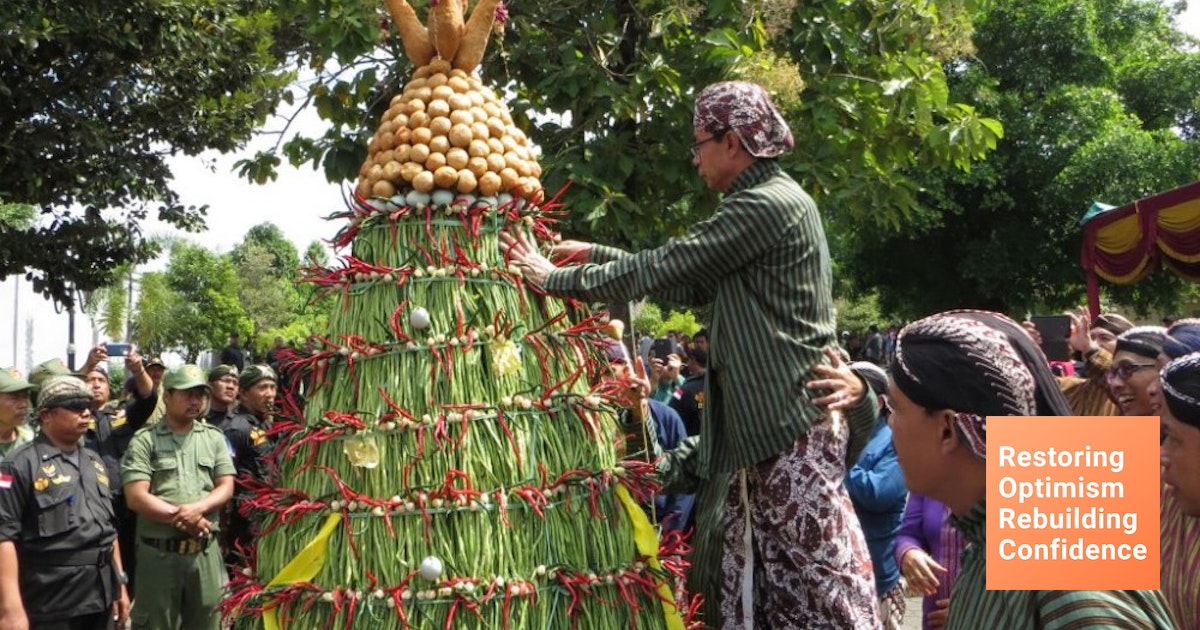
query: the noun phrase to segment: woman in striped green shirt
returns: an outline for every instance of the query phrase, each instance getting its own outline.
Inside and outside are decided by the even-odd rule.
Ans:
[[[1002,629],[1007,630],[1107,628],[1172,629],[1176,627],[1159,591],[1027,591],[986,589],[986,416],[1072,416],[1042,353],[1020,326],[1003,315],[977,311],[955,311],[932,316],[908,325],[899,335],[892,371],[893,438],[909,490],[940,500],[951,509],[953,522],[968,541],[957,582],[951,596],[946,630]]]

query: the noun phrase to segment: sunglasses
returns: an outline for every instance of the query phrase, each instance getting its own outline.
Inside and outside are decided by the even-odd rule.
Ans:
[[[78,401],[73,401],[62,404],[56,405],[53,408],[67,409],[76,413],[82,413],[91,409],[91,402],[82,400]]]
[[[1118,378],[1122,380],[1128,380],[1137,372],[1143,369],[1157,367],[1156,364],[1140,364],[1125,363],[1112,367],[1106,374],[1107,380],[1114,380]]]

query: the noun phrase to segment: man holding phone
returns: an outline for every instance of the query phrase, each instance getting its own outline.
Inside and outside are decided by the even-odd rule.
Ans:
[[[685,379],[681,374],[683,365],[680,351],[674,341],[668,338],[659,338],[652,343],[650,349],[650,378],[652,390],[649,398],[665,404],[670,401],[678,387],[682,385]]]
[[[137,516],[128,508],[120,478],[120,460],[126,451],[135,432],[147,423],[158,402],[157,392],[140,355],[130,344],[100,344],[89,351],[88,359],[81,371],[85,381],[93,393],[92,420],[85,435],[85,446],[99,454],[105,465],[112,495],[123,565],[129,577],[131,591],[136,577],[135,533]],[[111,399],[111,386],[106,367],[110,359],[109,348],[123,353],[125,373],[134,382],[134,398],[123,406]]]

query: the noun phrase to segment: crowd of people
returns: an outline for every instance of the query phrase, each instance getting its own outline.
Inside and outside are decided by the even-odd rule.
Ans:
[[[708,327],[690,338],[640,339],[633,357],[619,344],[606,348],[616,375],[631,382],[628,427],[651,427],[656,435],[640,446],[653,452],[664,496],[655,507],[663,527],[692,533],[687,589],[703,596],[702,622],[713,628],[898,628],[905,615],[906,588],[925,597],[921,613],[924,628],[1200,628],[1200,320],[1180,320],[1168,328],[1139,326],[1115,314],[1073,313],[1070,341],[1079,365],[1056,373],[1038,344],[1037,330],[991,311],[951,311],[882,332],[876,324],[857,342],[836,330],[829,254],[817,205],[776,161],[795,145],[788,126],[762,87],[725,81],[698,93],[693,120],[692,161],[709,188],[725,193],[714,215],[658,248],[635,253],[567,239],[544,251],[519,232],[501,234],[502,250],[528,283],[550,295],[614,303],[648,296],[709,309]],[[211,371],[189,364],[171,369],[132,350],[124,359],[129,400],[114,404],[103,345],[92,350],[82,371],[72,372],[58,360],[42,363],[26,378],[11,368],[0,373],[0,628],[92,629],[131,621],[134,629],[170,630],[219,627],[214,611],[232,564],[254,545],[253,525],[238,505],[246,496],[241,480],[266,482],[280,377],[270,363],[291,350],[278,341],[266,363],[254,363],[234,337]],[[1096,415],[1161,415],[1161,589],[1153,591],[988,591],[986,587],[986,416]]]
[[[268,433],[274,411],[278,376],[269,365],[219,365],[208,371],[191,364],[168,369],[159,358],[144,359],[134,348],[123,358],[127,386],[114,388],[109,379],[106,345],[93,347],[83,368],[73,372],[58,358],[36,365],[27,379],[11,367],[0,374],[0,628],[84,630],[115,628],[183,630],[220,627],[214,608],[223,596],[230,571],[254,545],[250,519],[237,508],[244,493],[235,488],[235,477],[267,481],[266,460],[273,440]]]

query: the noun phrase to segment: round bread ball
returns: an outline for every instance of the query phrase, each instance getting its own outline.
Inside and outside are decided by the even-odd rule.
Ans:
[[[455,94],[455,90],[447,85],[440,85],[432,89],[432,98],[435,99],[446,100]]]
[[[480,140],[472,139],[468,146],[468,154],[472,157],[486,158],[486,156],[492,152],[486,141]],[[469,127],[465,130],[470,133]]]
[[[437,117],[448,116],[451,110],[450,105],[444,100],[438,99],[434,99],[429,101],[425,109],[428,114],[433,117]]]
[[[510,191],[519,183],[520,177],[517,171],[511,167],[503,169],[499,174],[501,179],[501,191]]]
[[[451,148],[445,155],[447,165],[460,170],[467,168],[469,159],[467,151],[461,148]]]
[[[428,86],[432,88],[435,88],[446,84],[449,78],[445,73],[445,71],[438,71],[429,76],[426,81]]]
[[[470,146],[473,142],[474,138],[474,134],[471,126],[464,124],[454,124],[447,135],[451,145],[462,148]]]
[[[470,83],[466,78],[458,76],[452,76],[448,82],[448,86],[455,92],[464,94],[469,92],[471,88]]]
[[[475,176],[470,170],[458,170],[457,191],[464,194],[470,193],[476,190],[477,186],[477,181]]]
[[[401,179],[407,182],[412,182],[416,177],[418,175],[424,171],[423,166],[416,162],[408,162],[401,165]]]
[[[485,173],[489,172],[488,165],[486,159],[482,157],[470,157],[467,163],[467,167],[477,178],[482,177]]]
[[[451,111],[450,118],[451,122],[456,125],[462,124],[468,126],[474,122],[474,117],[469,111],[459,110]]]
[[[500,191],[501,180],[500,176],[496,173],[490,171],[478,177],[478,189],[480,194],[484,196],[490,196],[495,195]]]
[[[448,117],[440,116],[431,120],[429,124],[429,129],[434,137],[447,135],[450,131],[452,127],[452,123]]]
[[[472,106],[472,102],[466,94],[454,93],[448,100],[450,107],[455,110],[470,110]]]
[[[458,180],[458,170],[448,166],[443,166],[433,173],[436,187],[450,190],[455,188]]]
[[[377,197],[390,198],[396,194],[396,188],[390,181],[384,180],[378,180],[372,187],[372,194]]]
[[[413,188],[419,192],[426,193],[432,192],[434,188],[435,182],[434,174],[428,171],[423,170],[413,178]]]
[[[395,161],[390,161],[383,165],[383,179],[392,182],[399,181],[400,179],[401,164]]]
[[[437,170],[446,165],[446,157],[444,153],[432,152],[424,163],[425,169],[434,172],[436,176]]]
[[[413,130],[421,128],[427,128],[431,118],[426,112],[422,111],[409,115],[409,128]]]
[[[420,128],[413,129],[410,136],[410,143],[414,145],[428,145],[433,137],[432,130],[426,127],[418,127]]]
[[[401,144],[393,152],[393,159],[401,163],[409,161],[410,157],[411,145],[407,144]]]
[[[492,172],[499,173],[507,167],[507,163],[502,153],[494,152],[496,153],[489,153],[485,159],[488,167],[488,170]]]
[[[405,107],[405,111],[410,117],[417,112],[424,112],[426,108],[425,100],[418,98],[413,98],[406,103]]]
[[[414,144],[410,151],[409,158],[411,161],[423,164],[428,158],[431,152],[430,148],[428,144]]]
[[[449,140],[446,136],[435,136],[430,140],[429,145],[432,152],[446,153],[451,147]]]

